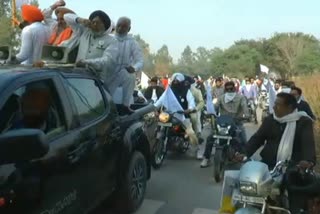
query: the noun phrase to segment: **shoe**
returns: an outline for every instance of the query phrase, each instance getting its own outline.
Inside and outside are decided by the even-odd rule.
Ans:
[[[202,160],[204,158],[203,155],[203,151],[201,151],[200,148],[197,152],[197,158],[198,160]]]
[[[210,160],[205,158],[204,158],[201,163],[200,166],[201,168],[205,168],[209,166],[210,164]]]

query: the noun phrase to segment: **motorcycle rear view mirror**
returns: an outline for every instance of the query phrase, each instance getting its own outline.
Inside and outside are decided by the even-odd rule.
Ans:
[[[28,161],[40,158],[47,154],[49,150],[49,146],[45,140],[45,134],[41,130],[35,129],[21,129],[17,130],[9,131],[8,132],[0,136],[0,165],[6,164],[17,163]]]

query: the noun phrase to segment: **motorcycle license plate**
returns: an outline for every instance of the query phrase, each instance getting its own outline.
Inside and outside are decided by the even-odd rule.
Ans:
[[[167,127],[172,127],[172,123],[166,123],[158,122],[159,127],[160,126]]]
[[[263,204],[265,203],[265,199],[260,197],[255,197],[242,195],[238,190],[234,190],[233,193],[232,197],[233,201],[237,201],[249,203]]]
[[[228,140],[232,140],[232,137],[228,136],[214,135],[213,137],[217,139],[223,139]]]

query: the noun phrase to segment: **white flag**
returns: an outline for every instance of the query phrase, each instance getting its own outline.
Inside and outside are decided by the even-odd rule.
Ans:
[[[269,73],[269,68],[267,66],[260,64],[260,71],[267,74]]]
[[[172,90],[169,85],[169,87],[166,90],[157,101],[154,105],[157,108],[164,107],[168,110],[167,111],[174,113],[175,112],[181,111],[184,111],[182,107],[178,101]],[[186,120],[183,114],[175,114],[175,118],[176,117],[182,121]]]
[[[143,71],[141,74],[141,80],[140,85],[141,83],[141,88],[144,89],[148,87],[149,83],[149,78]]]
[[[21,9],[21,6],[25,4],[30,4],[30,0],[16,0],[16,7],[17,9]]]

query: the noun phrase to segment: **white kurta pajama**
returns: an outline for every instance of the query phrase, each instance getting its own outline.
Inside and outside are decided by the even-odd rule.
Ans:
[[[125,36],[120,36],[116,35],[115,38],[117,40],[118,54],[116,57],[115,68],[111,75],[106,78],[105,83],[111,94],[114,95],[114,93],[118,87],[122,87],[123,95],[122,100],[122,104],[126,106],[130,106],[135,86],[136,76],[135,78],[135,73],[129,73],[126,69],[126,67],[132,66],[135,70],[137,72],[142,70],[144,62],[143,58],[143,54],[139,44],[135,41],[133,37],[129,35]]]
[[[49,38],[49,28],[44,25],[43,23],[39,22],[35,22],[26,27],[22,30],[21,37],[21,47],[20,51],[16,56],[17,60],[23,64],[32,64],[36,62],[41,60],[42,50],[43,47],[47,42]]]

